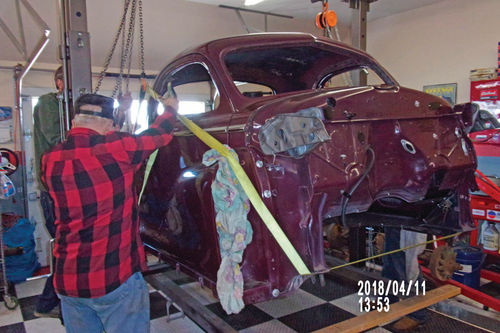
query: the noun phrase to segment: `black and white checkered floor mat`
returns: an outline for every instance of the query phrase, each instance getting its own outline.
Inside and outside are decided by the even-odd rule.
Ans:
[[[213,296],[210,290],[201,287],[198,282],[181,273],[172,270],[161,274],[167,274],[169,278],[194,297],[202,304],[225,321],[236,330],[242,332],[273,332],[277,333],[294,332],[310,332],[359,315],[359,297],[355,289],[341,284],[327,278],[325,287],[321,287],[318,282],[314,284],[310,280],[306,281],[296,293],[289,297],[246,306],[241,313],[234,315],[226,315],[217,300]],[[66,332],[58,319],[36,318],[33,314],[37,298],[43,288],[45,279],[31,281],[16,285],[16,291],[20,306],[13,310],[7,310],[2,302],[0,306],[0,332],[19,333],[23,332],[34,333],[49,333]],[[180,318],[167,322],[166,299],[162,293],[150,287],[151,321],[151,332],[184,332],[189,333],[204,332],[201,328],[188,317]],[[414,332],[443,332],[443,327],[453,328],[453,333],[464,332],[488,332],[431,311],[427,310],[429,314],[429,320]],[[369,331],[378,333],[389,332],[395,332],[390,324],[383,327],[378,327]],[[171,314],[179,311],[171,306]]]

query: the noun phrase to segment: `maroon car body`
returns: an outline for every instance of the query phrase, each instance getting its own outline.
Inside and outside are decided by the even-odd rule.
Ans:
[[[164,95],[170,82],[181,103],[204,96],[205,112],[188,116],[197,124],[237,152],[241,164],[274,217],[311,271],[325,269],[322,226],[325,220],[341,220],[348,225],[399,225],[441,233],[472,227],[468,191],[474,187],[475,153],[465,131],[463,115],[469,115],[469,105],[453,108],[442,99],[403,87],[368,54],[338,42],[299,33],[293,34],[255,34],[212,41],[177,56],[158,76],[154,88]],[[218,166],[205,167],[201,164],[202,156],[209,148],[177,122],[174,141],[159,152],[147,186],[141,210],[141,232],[144,242],[161,253],[162,257],[202,281],[214,290],[220,259],[211,186]],[[259,302],[292,291],[298,287],[297,272],[277,244],[255,211],[251,210],[248,217],[254,232],[253,239],[246,249],[241,267],[245,284],[244,299],[246,303]],[[281,115],[290,116],[311,108],[321,113],[317,118],[328,134],[328,140],[265,154],[258,135],[265,124]],[[278,133],[275,145],[290,148],[288,140],[307,140],[309,133]],[[361,71],[369,73],[367,86],[356,85],[346,74]],[[158,106],[150,100],[149,113],[153,118]],[[176,208],[174,215],[169,209],[173,204]]]

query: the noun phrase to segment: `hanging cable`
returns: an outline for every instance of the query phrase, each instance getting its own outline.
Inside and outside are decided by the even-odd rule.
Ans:
[[[353,194],[359,186],[368,175],[372,168],[374,164],[375,158],[375,154],[372,148],[368,147],[366,152],[370,152],[371,156],[370,162],[369,162],[367,167],[362,175],[350,190],[342,192],[341,207],[341,220],[344,227],[348,229],[347,223],[345,219],[345,216],[348,204]]]

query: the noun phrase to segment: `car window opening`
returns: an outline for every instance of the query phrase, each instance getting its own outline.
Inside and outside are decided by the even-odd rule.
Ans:
[[[395,84],[388,79],[388,75],[379,67],[368,58],[361,57],[344,50],[340,51],[312,46],[278,47],[273,46],[268,48],[260,48],[246,49],[230,52],[224,58],[225,64],[237,89],[242,95],[252,98],[316,88],[327,88],[354,87],[349,77],[363,71],[368,77],[368,85],[374,85]]]

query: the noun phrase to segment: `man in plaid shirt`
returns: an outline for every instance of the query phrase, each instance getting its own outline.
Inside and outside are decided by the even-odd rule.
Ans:
[[[166,145],[171,141],[172,122],[177,108],[177,99],[164,99],[165,112],[157,118],[149,129],[137,135],[113,131],[113,99],[94,94],[80,96],[76,103],[73,126],[66,140],[45,154],[42,159],[42,179],[55,203],[56,229],[54,287],[61,300],[63,318],[68,332],[149,332],[149,296],[147,287],[140,272],[146,268],[144,249],[139,234],[137,199],[133,184],[134,173],[140,168],[142,162],[156,149]]]

